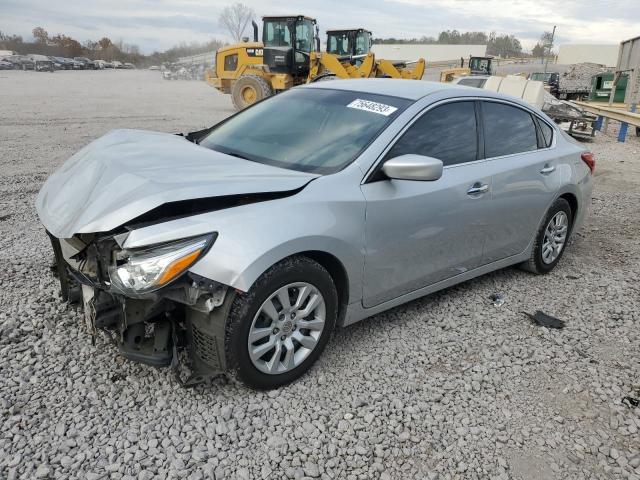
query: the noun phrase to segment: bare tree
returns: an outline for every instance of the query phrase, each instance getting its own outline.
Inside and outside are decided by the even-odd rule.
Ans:
[[[38,43],[45,44],[47,43],[48,39],[48,34],[46,30],[44,28],[40,27],[36,27],[32,30],[32,34]]]
[[[255,12],[249,7],[241,3],[237,3],[233,5],[225,7],[219,17],[219,22],[227,29],[234,41],[240,42],[245,31],[249,23],[255,16]]]

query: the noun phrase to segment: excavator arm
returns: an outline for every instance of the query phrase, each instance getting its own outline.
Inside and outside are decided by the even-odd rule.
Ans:
[[[311,52],[310,57],[310,68],[307,82],[312,82],[322,77],[331,75],[337,78],[345,79],[352,78],[367,78],[374,76],[375,62],[374,54],[369,53],[362,57],[362,62],[357,63],[355,57],[340,57],[334,54],[324,52],[320,53],[315,52]]]
[[[403,62],[395,63],[388,60],[382,59],[376,61],[376,77],[383,77],[403,79],[421,80],[425,70],[425,60],[422,58],[414,62]],[[415,65],[412,68],[407,67],[411,64]]]

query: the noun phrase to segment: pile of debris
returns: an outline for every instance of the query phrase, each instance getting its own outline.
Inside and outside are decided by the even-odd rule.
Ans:
[[[549,93],[545,92],[542,110],[557,124],[567,133],[575,138],[582,139],[591,139],[595,134],[595,126],[596,116],[585,111],[578,106],[570,102],[563,100],[559,100]]]
[[[563,74],[560,82],[562,90],[571,92],[572,91],[589,91],[591,87],[591,80],[594,75],[604,72],[612,71],[604,65],[586,62],[584,63],[580,63],[570,66],[564,74]]]
[[[548,92],[545,92],[544,97],[544,103],[542,107],[543,111],[552,118],[562,117],[571,118],[580,118],[587,114],[583,110],[568,101],[560,100],[555,97]]]

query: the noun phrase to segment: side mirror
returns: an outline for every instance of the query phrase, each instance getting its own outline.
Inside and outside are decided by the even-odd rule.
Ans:
[[[406,154],[387,160],[383,165],[382,170],[389,178],[401,180],[430,181],[438,180],[442,176],[443,168],[443,162],[435,158],[413,154]]]

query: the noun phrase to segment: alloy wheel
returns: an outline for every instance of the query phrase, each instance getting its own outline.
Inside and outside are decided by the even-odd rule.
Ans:
[[[564,211],[558,211],[552,218],[546,227],[542,244],[542,259],[545,264],[551,264],[558,258],[566,242],[568,231],[569,221],[567,215]]]
[[[281,374],[292,370],[302,363],[316,347],[325,326],[326,314],[325,299],[317,288],[307,282],[296,282],[282,287],[271,294],[263,303],[253,319],[248,336],[248,349],[251,362],[259,371],[269,374]]]

